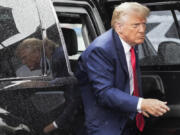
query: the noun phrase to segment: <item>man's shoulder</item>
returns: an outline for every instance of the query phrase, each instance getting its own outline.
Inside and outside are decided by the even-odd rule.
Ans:
[[[109,30],[98,37],[92,42],[86,50],[85,52],[84,50],[84,54],[86,54],[86,55],[90,53],[94,50],[98,50],[109,51],[107,50],[112,49],[113,43],[113,29],[111,29]]]
[[[105,45],[111,45],[109,43],[113,42],[113,29],[112,28],[110,29],[109,30],[98,37],[91,43],[95,45],[93,46],[102,47]]]

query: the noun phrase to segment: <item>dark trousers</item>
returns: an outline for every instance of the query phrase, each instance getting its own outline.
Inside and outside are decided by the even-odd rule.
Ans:
[[[136,120],[130,120],[130,118],[127,122],[125,127],[122,133],[122,135],[141,135],[141,132],[137,129],[136,124]]]

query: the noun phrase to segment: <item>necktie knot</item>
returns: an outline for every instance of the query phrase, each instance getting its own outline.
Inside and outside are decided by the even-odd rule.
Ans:
[[[131,54],[134,50],[134,47],[131,47],[130,50]]]

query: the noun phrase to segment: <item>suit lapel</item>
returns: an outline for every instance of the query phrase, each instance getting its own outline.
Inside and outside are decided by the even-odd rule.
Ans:
[[[113,33],[114,45],[118,55],[118,58],[121,63],[123,69],[127,75],[129,75],[128,70],[126,59],[124,49],[121,42],[119,37],[117,33],[113,30],[112,29]]]
[[[114,44],[115,48],[117,51],[118,58],[121,64],[123,69],[127,76],[129,76],[128,68],[127,65],[126,58],[125,54],[124,49],[121,42],[119,37],[117,33],[112,29],[112,35],[114,40]],[[142,96],[141,80],[140,78],[141,74],[140,76],[140,71],[138,57],[138,46],[135,47],[136,62],[137,60],[136,64],[136,68],[138,76],[136,77],[138,77],[139,91],[140,96]]]

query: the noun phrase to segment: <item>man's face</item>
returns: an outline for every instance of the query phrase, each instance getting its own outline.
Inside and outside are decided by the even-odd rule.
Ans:
[[[120,36],[124,41],[133,46],[136,45],[143,43],[145,38],[146,22],[146,18],[139,16],[136,14],[132,13],[126,16],[127,18],[120,24],[119,25],[118,31],[117,31]]]
[[[33,51],[30,49],[25,49],[21,52],[20,57],[23,64],[27,65],[30,70],[35,70],[40,68],[40,53],[37,51]]]

